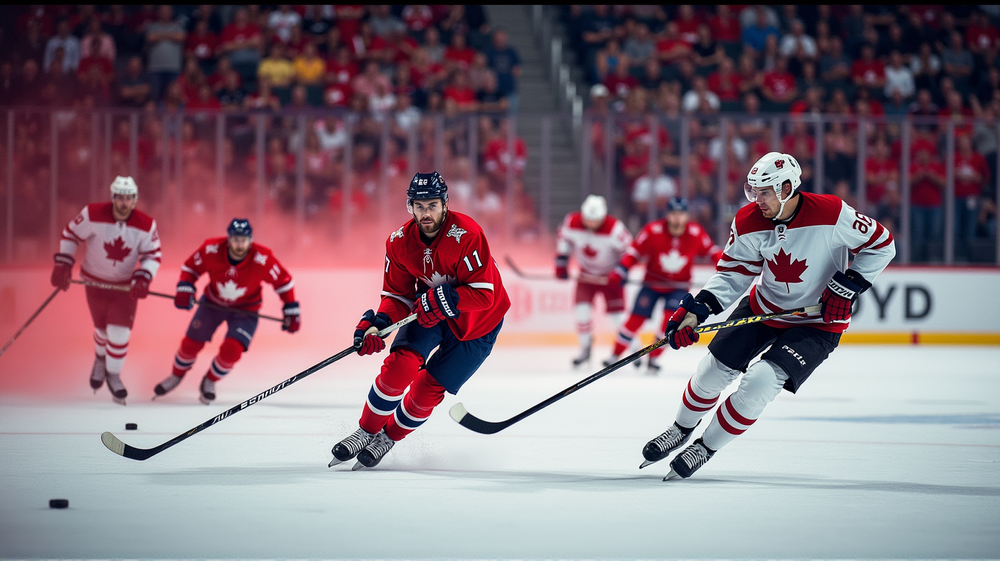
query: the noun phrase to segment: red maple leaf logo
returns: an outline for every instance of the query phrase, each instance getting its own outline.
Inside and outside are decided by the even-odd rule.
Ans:
[[[777,169],[783,169],[784,161],[784,160],[779,159],[774,161],[774,164]]]
[[[800,276],[807,269],[806,260],[792,260],[791,255],[786,253],[783,248],[774,256],[774,260],[767,260],[768,266],[775,278],[775,282],[786,283],[786,289],[790,292],[789,284],[803,282]]]
[[[583,254],[590,258],[596,257],[595,256],[599,253],[595,249],[588,245],[585,245],[582,250]]]
[[[131,248],[127,247],[122,237],[120,236],[113,241],[113,243],[104,243],[103,246],[109,259],[115,264],[114,262],[123,262],[126,257],[131,253]]]

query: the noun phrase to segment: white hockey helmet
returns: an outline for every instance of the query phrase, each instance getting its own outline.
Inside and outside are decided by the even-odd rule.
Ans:
[[[772,188],[780,204],[778,216],[780,216],[784,206],[791,198],[801,183],[801,168],[796,159],[788,154],[777,152],[769,152],[760,158],[752,167],[748,174],[744,189],[747,199],[752,202],[756,201],[757,194],[761,189]],[[782,199],[781,193],[782,187],[786,180],[790,182],[791,190],[786,198]]]
[[[133,178],[129,176],[117,176],[110,186],[111,196],[118,195],[133,195],[138,197],[138,190],[137,185]]]
[[[603,221],[607,215],[607,203],[605,197],[598,195],[588,195],[581,206],[581,214],[584,219],[592,221]]]

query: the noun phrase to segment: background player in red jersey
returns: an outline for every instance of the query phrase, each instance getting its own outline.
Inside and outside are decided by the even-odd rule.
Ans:
[[[331,466],[358,457],[354,469],[375,467],[395,443],[423,424],[447,392],[454,394],[477,370],[491,352],[510,302],[483,231],[469,216],[448,210],[447,186],[442,177],[436,172],[415,174],[407,190],[407,205],[414,218],[391,234],[387,241],[382,296],[378,311],[366,310],[354,333],[354,344],[360,355],[376,353],[385,349],[385,343],[376,333],[415,311],[418,320],[399,329],[381,369],[372,386],[359,422],[360,427],[333,447]]]
[[[632,237],[625,225],[615,217],[608,215],[606,199],[598,195],[589,195],[582,204],[580,210],[569,213],[560,227],[557,240],[556,278],[568,279],[568,264],[571,256],[578,262],[580,270],[574,293],[574,309],[581,354],[572,361],[574,367],[590,361],[593,336],[592,315],[593,302],[599,293],[603,296],[607,312],[615,329],[619,326],[625,308],[622,282],[608,283],[608,275],[618,263],[631,242]]]
[[[729,318],[733,319],[790,310],[822,303],[821,314],[789,317],[741,326],[718,332],[709,345],[709,354],[701,361],[685,390],[673,425],[643,448],[644,466],[660,460],[685,443],[701,419],[716,405],[723,390],[744,373],[738,388],[720,406],[701,437],[674,458],[667,478],[688,477],[704,465],[720,448],[747,430],[783,388],[794,393],[839,344],[841,333],[848,328],[853,303],[887,265],[895,254],[893,236],[881,224],[858,212],[836,196],[798,192],[802,170],[793,156],[772,151],[759,159],[748,172],[745,193],[752,203],[737,211],[719,268],[696,297],[687,293],[667,324],[666,339],[675,350],[698,341],[699,335],[693,330],[711,314],[719,314],[751,288]]]
[[[175,308],[189,310],[194,306],[195,282],[204,273],[210,278],[200,301],[231,309],[223,310],[200,306],[192,319],[175,357],[172,374],[154,388],[155,396],[162,396],[174,389],[192,367],[199,352],[210,339],[220,324],[225,321],[228,327],[225,339],[200,385],[200,401],[209,405],[215,398],[215,383],[228,374],[249,346],[258,324],[258,316],[240,312],[256,312],[262,304],[261,282],[270,283],[284,303],[282,329],[294,334],[300,327],[300,307],[294,296],[294,283],[291,276],[277,260],[270,249],[254,242],[252,227],[247,219],[233,218],[227,229],[228,237],[209,238],[182,265],[175,298]]]
[[[90,384],[95,392],[107,381],[114,400],[124,405],[127,392],[120,378],[139,299],[148,296],[149,285],[160,265],[161,254],[160,243],[155,221],[149,216],[135,208],[138,198],[137,185],[131,177],[117,176],[110,186],[111,202],[95,203],[86,206],[64,229],[51,278],[52,285],[67,290],[70,284],[75,251],[80,243],[86,243],[86,250],[80,273],[84,280],[130,287],[128,292],[86,286],[87,303],[94,323],[95,361],[91,371]]]
[[[638,331],[651,316],[659,300],[663,299],[664,315],[662,323],[656,334],[657,339],[661,339],[665,332],[667,321],[690,288],[692,273],[692,265],[697,257],[708,257],[714,264],[721,257],[722,251],[700,225],[689,220],[686,200],[674,198],[669,201],[666,218],[654,221],[646,225],[632,243],[618,265],[609,277],[609,282],[621,285],[628,276],[628,270],[638,262],[645,261],[646,271],[642,287],[637,295],[630,315],[618,331],[612,356],[605,361],[605,366],[615,363],[629,346]],[[649,354],[647,368],[649,373],[656,374],[660,368],[656,361],[665,349],[660,347]]]

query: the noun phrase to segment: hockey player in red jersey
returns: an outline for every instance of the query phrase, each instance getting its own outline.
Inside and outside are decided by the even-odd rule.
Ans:
[[[745,193],[752,203],[737,211],[719,268],[696,297],[688,293],[668,322],[666,338],[674,350],[695,343],[700,336],[693,330],[711,314],[719,314],[751,288],[730,316],[730,320],[821,304],[819,315],[793,316],[719,331],[709,345],[709,351],[686,386],[673,426],[645,445],[643,466],[663,459],[686,442],[703,417],[716,406],[722,391],[743,373],[739,387],[718,408],[701,437],[671,460],[668,477],[689,477],[725,445],[747,430],[783,388],[794,394],[836,347],[849,324],[853,302],[867,289],[895,255],[893,237],[882,225],[852,208],[838,197],[799,192],[801,170],[797,161],[790,155],[772,151],[759,159],[748,172]],[[849,267],[849,254],[855,255]]]
[[[300,328],[300,309],[294,295],[294,283],[290,274],[278,261],[269,248],[253,242],[253,231],[248,219],[233,218],[227,229],[227,237],[209,238],[182,265],[174,303],[176,308],[189,310],[193,307],[196,293],[195,282],[203,273],[210,277],[200,300],[230,309],[228,311],[201,305],[194,315],[174,359],[172,373],[154,388],[155,396],[162,396],[174,389],[192,367],[198,354],[222,322],[226,322],[228,328],[224,339],[200,385],[200,401],[208,405],[216,398],[215,383],[227,375],[249,347],[258,324],[258,316],[240,312],[256,312],[262,304],[261,283],[270,283],[283,302],[283,330],[294,333]]]
[[[131,177],[117,176],[110,186],[111,202],[88,204],[63,230],[58,253],[54,255],[55,264],[51,278],[52,285],[67,290],[70,284],[75,252],[80,244],[87,244],[80,272],[83,280],[127,287],[127,292],[86,286],[86,295],[94,326],[95,358],[90,377],[90,384],[96,393],[106,380],[114,401],[124,405],[127,392],[120,378],[137,307],[137,300],[147,296],[150,284],[160,265],[161,249],[155,220],[135,207],[138,199],[138,187]]]
[[[667,216],[646,225],[632,243],[612,273],[609,281],[621,285],[628,276],[628,270],[638,262],[645,261],[646,269],[642,287],[637,295],[630,315],[619,329],[612,356],[605,361],[605,366],[615,363],[626,350],[641,327],[652,315],[659,300],[663,299],[664,316],[656,335],[657,339],[661,339],[665,332],[667,320],[678,306],[682,298],[690,289],[693,262],[699,257],[708,257],[713,264],[718,262],[722,252],[701,225],[689,220],[686,200],[674,198],[669,201]],[[649,353],[647,367],[649,374],[657,374],[660,368],[656,361],[665,349],[661,347]]]
[[[448,190],[444,179],[436,172],[415,174],[407,190],[407,205],[414,218],[391,234],[387,240],[381,301],[377,311],[369,310],[364,313],[354,332],[354,345],[361,356],[384,351],[385,343],[376,333],[416,311],[418,321],[400,328],[371,388],[359,422],[359,428],[334,446],[332,466],[358,457],[354,469],[375,467],[394,445],[426,421],[447,392],[455,394],[477,370],[491,352],[510,302],[483,231],[472,218],[448,209]]]
[[[622,222],[608,214],[605,197],[590,194],[584,201],[580,210],[568,213],[558,231],[555,273],[557,278],[568,279],[568,265],[571,256],[577,261],[580,269],[574,292],[574,310],[581,355],[573,359],[573,366],[578,366],[590,360],[593,336],[592,317],[593,302],[599,293],[603,296],[607,312],[615,329],[619,326],[624,310],[624,298],[622,282],[608,283],[608,275],[617,264],[632,241],[632,236]]]

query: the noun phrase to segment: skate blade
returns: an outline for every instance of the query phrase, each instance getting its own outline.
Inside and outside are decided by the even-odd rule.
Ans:
[[[126,402],[124,398],[121,398],[113,397],[113,400],[114,402],[124,406],[126,405]]]
[[[335,457],[329,462],[328,467],[331,467],[344,463],[344,461],[340,460]]]
[[[681,476],[672,469],[671,470],[663,479],[663,481],[667,481],[681,478]]]
[[[368,469],[367,466],[365,466],[359,461],[358,460],[352,468],[352,471],[357,471],[361,470]]]
[[[199,396],[199,401],[204,404],[207,405],[211,405],[213,401],[214,400],[209,400],[207,399],[203,396]]]
[[[657,462],[658,460],[656,461],[644,460],[642,464],[639,467],[639,469],[642,469]]]

